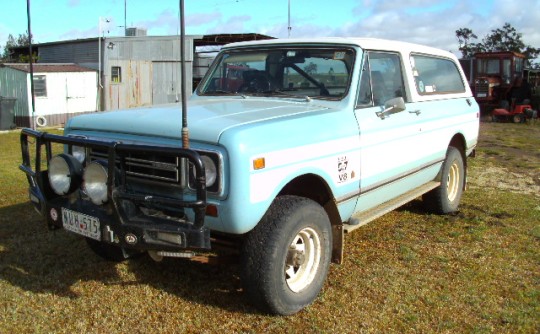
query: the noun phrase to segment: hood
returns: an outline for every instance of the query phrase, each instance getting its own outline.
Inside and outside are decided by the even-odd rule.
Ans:
[[[303,102],[269,99],[246,99],[239,97],[234,98],[200,99],[190,101],[188,105],[188,124],[191,140],[217,144],[221,135],[226,130],[243,125],[320,110],[328,108],[315,105],[311,102]],[[182,116],[180,103],[108,112],[102,112],[82,115],[71,119],[68,124],[69,130],[79,130],[105,132],[172,138],[181,138]]]

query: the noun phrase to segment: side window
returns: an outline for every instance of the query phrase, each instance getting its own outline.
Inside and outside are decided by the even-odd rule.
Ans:
[[[403,77],[400,57],[397,53],[378,52],[372,51],[367,53],[369,61],[365,61],[361,78],[360,87],[357,105],[361,107],[371,102],[368,98],[372,98],[374,106],[382,106],[386,101],[396,97],[402,97],[406,99],[403,81]]]
[[[366,107],[372,106],[372,97],[371,82],[371,78],[369,68],[369,59],[370,58],[366,57],[363,65],[362,70],[358,95],[357,100],[357,108]]]
[[[423,55],[412,55],[410,59],[413,72],[418,93],[422,95],[452,93],[459,93],[465,91],[464,83],[456,65],[452,60]]]
[[[111,81],[114,83],[120,83],[122,82],[121,71],[121,67],[117,66],[112,66],[111,71]]]
[[[46,76],[44,75],[36,75],[33,77],[34,89],[34,93],[36,97],[47,97],[47,93]]]

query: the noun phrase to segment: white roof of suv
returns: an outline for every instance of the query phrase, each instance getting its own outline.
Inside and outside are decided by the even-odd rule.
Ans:
[[[321,37],[319,38],[280,39],[265,40],[244,42],[232,43],[225,46],[224,49],[235,47],[262,46],[264,45],[297,44],[311,45],[320,44],[342,44],[361,47],[363,49],[394,51],[399,51],[404,53],[417,52],[454,58],[455,57],[451,52],[440,49],[418,44],[411,43],[392,40],[370,38],[348,37]]]

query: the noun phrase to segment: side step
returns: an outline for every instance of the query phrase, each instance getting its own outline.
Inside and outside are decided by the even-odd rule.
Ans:
[[[349,220],[350,224],[343,224],[344,232],[348,233],[364,225],[401,206],[431,190],[439,186],[442,182],[435,181],[431,181],[400,196],[366,211],[355,214]]]

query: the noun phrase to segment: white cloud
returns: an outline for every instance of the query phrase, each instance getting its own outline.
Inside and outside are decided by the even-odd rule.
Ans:
[[[96,21],[96,25],[85,29],[71,29],[63,33],[59,36],[55,38],[50,36],[46,34],[43,34],[39,37],[45,40],[51,40],[55,41],[60,40],[69,40],[89,38],[98,37],[100,28],[98,23]],[[118,24],[114,19],[110,19],[107,23],[104,18],[102,19],[101,30],[101,34],[106,37],[112,35],[116,32]]]
[[[186,21],[186,26],[199,26],[213,23],[222,19],[222,14],[218,12],[212,12],[210,13],[202,13],[190,15],[187,16]]]
[[[136,27],[143,28],[147,29],[149,33],[156,35],[171,34],[176,34],[179,29],[179,19],[177,13],[172,10],[168,9],[163,11],[154,19],[137,21],[134,25]]]
[[[345,10],[336,3],[318,2],[320,8],[312,6],[309,0],[294,1],[292,23],[292,37],[337,36],[361,36],[394,39],[430,45],[458,53],[458,42],[454,32],[458,29],[468,27],[479,37],[479,41],[494,29],[502,27],[506,21],[513,25],[523,36],[523,41],[535,47],[540,47],[540,32],[538,28],[540,20],[539,0],[479,0],[472,2],[468,0],[366,0],[346,1],[354,7]],[[216,1],[200,1],[196,7],[198,12],[192,11],[186,16],[186,28],[188,33],[204,34],[209,33],[238,33],[253,32],[284,38],[288,36],[286,6],[280,7],[279,11],[267,4],[255,4],[246,0],[239,5],[235,2],[220,4]],[[177,34],[179,29],[178,8],[172,6],[154,14],[147,11],[139,15],[131,25],[147,29],[149,35]],[[76,26],[63,26],[63,33],[59,33],[53,29],[34,30],[37,41],[52,41],[62,39],[76,39],[97,36],[97,18],[93,22]],[[110,25],[110,35],[118,35],[124,30],[116,27],[123,24],[123,0],[110,0],[109,7],[103,12],[122,21]],[[4,45],[9,33],[19,33],[23,31],[12,31],[13,27],[8,28],[0,23],[0,42]],[[92,0],[63,0],[64,7],[82,7]],[[133,15],[130,9],[128,4],[128,18]]]
[[[0,25],[0,55],[3,54],[5,45],[9,35],[8,29],[4,26],[1,23]]]
[[[399,40],[429,45],[453,52],[459,55],[457,39],[454,32],[458,29],[466,27],[472,29],[477,36],[479,41],[494,29],[502,27],[505,22],[509,22],[522,34],[524,43],[540,48],[540,32],[537,27],[540,20],[540,11],[530,8],[538,8],[539,0],[524,0],[517,3],[513,0],[495,0],[490,7],[488,1],[471,2],[467,0],[458,0],[451,2],[424,0],[403,1],[397,0],[365,0],[353,10],[357,19],[351,22],[346,22],[340,26],[336,27],[319,26],[312,23],[297,22],[293,29],[293,37],[326,36],[353,36],[382,38]],[[274,28],[265,28],[269,32],[274,32],[282,37],[286,36],[281,25]]]
[[[231,17],[225,21],[219,20],[215,22],[215,26],[207,31],[212,34],[229,33],[245,33],[250,32],[246,25],[249,24],[252,18],[248,15],[241,15],[239,16],[235,16]]]

